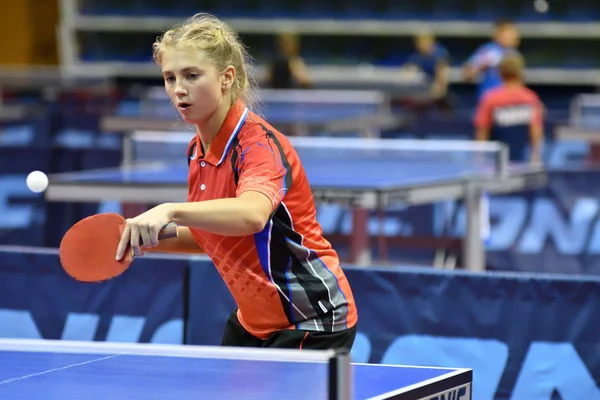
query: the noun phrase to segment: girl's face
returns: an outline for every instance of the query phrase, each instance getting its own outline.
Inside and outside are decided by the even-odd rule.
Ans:
[[[187,124],[201,124],[207,121],[225,101],[233,82],[235,72],[230,67],[223,71],[219,71],[216,66],[205,57],[202,51],[187,48],[167,48],[162,51],[161,68],[166,90],[171,100]]]

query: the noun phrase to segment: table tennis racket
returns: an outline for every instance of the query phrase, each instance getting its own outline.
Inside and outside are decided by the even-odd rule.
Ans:
[[[129,246],[125,255],[119,262],[114,258],[123,231],[126,225],[126,219],[121,215],[114,213],[101,213],[82,219],[71,227],[64,236],[61,242],[59,252],[61,264],[66,273],[74,279],[81,282],[102,282],[119,276],[130,266],[134,258],[133,252]],[[159,240],[177,237],[177,227],[175,223],[170,223],[161,230],[158,236]]]

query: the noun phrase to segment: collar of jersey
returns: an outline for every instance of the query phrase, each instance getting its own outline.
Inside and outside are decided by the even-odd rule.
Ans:
[[[238,99],[230,109],[218,133],[204,158],[208,162],[214,165],[219,166],[225,159],[234,141],[242,127],[248,115],[249,111],[248,109],[242,101]]]

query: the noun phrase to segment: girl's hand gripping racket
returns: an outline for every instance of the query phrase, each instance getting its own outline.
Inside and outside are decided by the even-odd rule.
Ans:
[[[115,252],[120,241],[121,235],[126,224],[125,218],[118,214],[112,213],[105,213],[91,216],[83,219],[71,227],[64,236],[61,242],[59,251],[61,263],[66,273],[74,279],[83,282],[102,282],[116,277],[123,273],[132,263],[134,257],[131,248],[120,261],[115,260]],[[177,237],[177,226],[173,222],[163,227],[159,234],[159,240]]]

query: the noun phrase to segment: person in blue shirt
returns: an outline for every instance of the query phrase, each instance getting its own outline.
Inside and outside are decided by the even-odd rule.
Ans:
[[[435,36],[429,32],[425,32],[418,34],[415,38],[415,44],[416,52],[410,55],[404,68],[415,68],[421,71],[425,76],[430,86],[430,97],[425,103],[436,105],[442,109],[447,110],[451,109],[451,102],[448,93],[448,80],[450,68],[450,55],[448,51],[444,46],[437,42]]]
[[[517,48],[520,41],[520,37],[518,28],[516,24],[509,20],[501,20],[496,22],[492,41],[479,47],[468,60],[465,65],[463,70],[465,78],[469,81],[473,81],[477,78],[480,78],[478,90],[478,97],[481,98],[488,90],[493,89],[503,84],[498,67],[501,61],[505,55],[516,55],[518,52]]]

